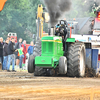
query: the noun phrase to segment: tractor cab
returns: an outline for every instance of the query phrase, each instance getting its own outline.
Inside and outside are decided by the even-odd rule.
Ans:
[[[57,65],[56,62],[59,63],[57,62],[62,55],[63,57],[63,47],[62,38],[57,36],[45,36],[47,37],[43,37],[41,40],[42,44],[41,56],[37,56],[35,59],[35,65],[37,66],[41,66],[50,67],[51,68],[55,66],[56,67],[55,65]]]

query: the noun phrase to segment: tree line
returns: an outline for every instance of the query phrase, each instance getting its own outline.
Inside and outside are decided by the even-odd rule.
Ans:
[[[3,11],[0,12],[0,37],[4,37],[2,38],[6,39],[8,33],[10,32],[17,33],[18,38],[20,38],[20,37],[26,40],[28,44],[32,39],[32,35],[35,34],[36,34],[37,30],[36,25],[36,15],[38,4],[44,3],[41,1],[43,0],[7,0],[7,1],[4,7]],[[89,3],[89,2],[85,3],[85,0],[71,0],[73,1],[72,4],[72,8],[66,16],[67,17],[73,18],[77,17],[94,16],[93,11],[92,13],[92,9],[93,1],[91,1],[89,5],[89,7],[87,3]],[[47,27],[46,28],[47,30]]]

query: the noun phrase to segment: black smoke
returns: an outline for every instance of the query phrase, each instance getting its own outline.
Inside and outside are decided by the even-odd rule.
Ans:
[[[57,23],[60,17],[61,18],[64,14],[64,13],[70,10],[71,6],[71,0],[44,0],[44,1],[46,5],[50,16],[50,20],[51,26],[54,26],[56,23],[57,25]]]

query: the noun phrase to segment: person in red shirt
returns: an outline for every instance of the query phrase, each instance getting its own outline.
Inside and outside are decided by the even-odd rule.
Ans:
[[[26,52],[27,54],[26,45],[26,40],[24,40],[22,45],[24,56],[23,60],[23,64],[25,64],[26,58]]]

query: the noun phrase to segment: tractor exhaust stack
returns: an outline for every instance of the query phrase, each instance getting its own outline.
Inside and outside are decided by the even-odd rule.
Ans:
[[[55,31],[54,27],[51,27],[51,34],[49,35],[55,35]]]

